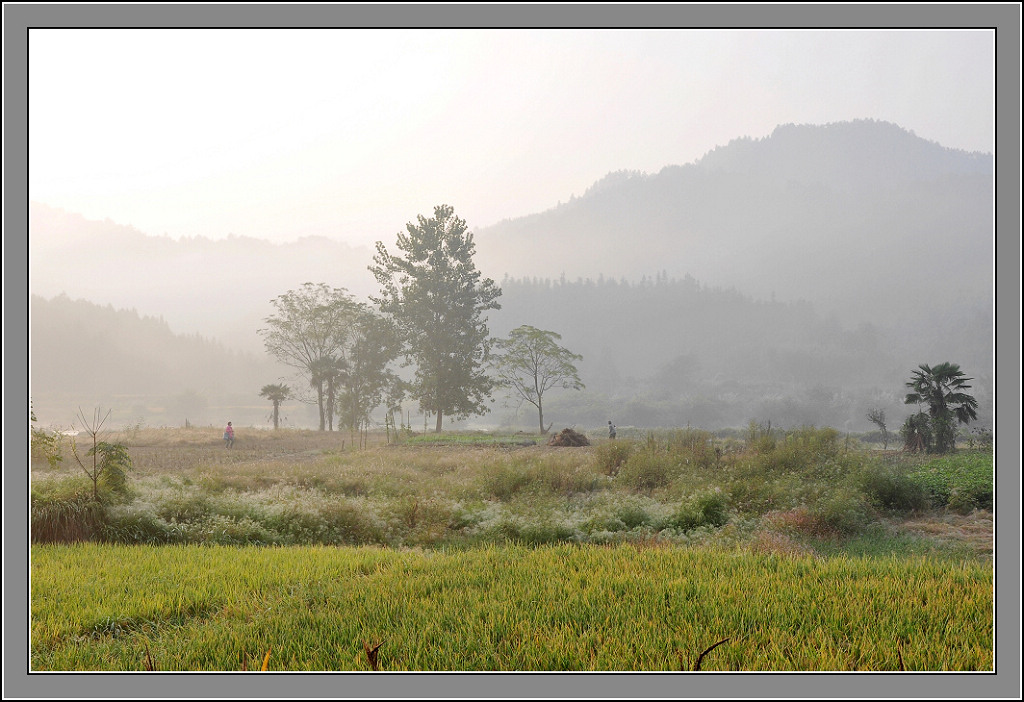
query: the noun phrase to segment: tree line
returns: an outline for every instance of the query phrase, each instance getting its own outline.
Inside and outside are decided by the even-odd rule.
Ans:
[[[381,288],[368,302],[360,302],[345,289],[309,282],[270,301],[276,312],[266,318],[259,332],[268,353],[299,372],[305,387],[269,384],[259,393],[273,403],[276,429],[279,404],[289,397],[317,404],[320,431],[346,426],[353,430],[368,425],[371,412],[383,405],[391,415],[406,399],[418,402],[420,411],[435,418],[435,432],[441,432],[445,416],[459,420],[488,411],[487,402],[499,385],[537,408],[540,427],[544,432],[543,394],[554,386],[582,389],[573,361],[581,358],[558,345],[559,334],[522,324],[505,339],[492,339],[485,314],[500,307],[501,289],[489,278],[484,278],[474,263],[475,244],[464,220],[456,216],[451,206],[439,205],[430,219],[420,215],[398,235],[394,254],[380,241],[370,269]],[[402,378],[392,367],[401,359],[401,366],[415,368],[411,377]]]

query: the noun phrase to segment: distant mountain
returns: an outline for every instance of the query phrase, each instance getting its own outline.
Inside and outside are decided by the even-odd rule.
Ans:
[[[292,243],[276,244],[264,240],[233,235],[219,241],[202,237],[175,239],[168,236],[153,236],[108,220],[95,221],[35,202],[30,204],[29,257],[29,291],[47,298],[63,294],[163,317],[174,331],[200,333],[242,350],[261,354],[263,347],[256,331],[272,310],[269,300],[307,282],[325,282],[363,297],[377,287],[367,268],[372,259],[372,252],[323,237],[306,237]]]
[[[950,307],[991,307],[993,278],[993,156],[947,149],[889,123],[865,120],[820,126],[784,124],[764,139],[737,139],[688,165],[666,167],[656,174],[611,173],[580,196],[545,212],[510,220],[475,231],[480,268],[518,275],[571,279],[608,275],[636,280],[663,270],[675,278],[688,275],[713,286],[731,286],[762,299],[806,300],[853,323],[864,321],[902,323]]]
[[[59,295],[50,300],[34,295],[30,297],[30,362],[29,385],[35,411],[42,424],[71,424],[80,405],[88,412],[96,405],[113,410],[117,420],[146,418],[147,423],[182,424],[187,419],[194,423],[229,421],[226,412],[247,423],[260,423],[268,412],[258,394],[263,385],[276,382],[289,371],[264,356],[235,352],[197,334],[174,334],[163,319],[139,315],[134,309],[117,309]]]

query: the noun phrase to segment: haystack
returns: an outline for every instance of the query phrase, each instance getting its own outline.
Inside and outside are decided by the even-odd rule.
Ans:
[[[549,446],[569,447],[590,446],[590,443],[586,436],[569,428],[565,428],[559,433],[552,436],[548,443]]]

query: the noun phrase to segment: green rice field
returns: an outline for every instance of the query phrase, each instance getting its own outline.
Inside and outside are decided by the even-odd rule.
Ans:
[[[783,557],[734,551],[630,546],[510,546],[431,551],[318,546],[300,547],[142,546],[82,544],[32,547],[32,670],[141,670],[220,671],[261,669],[295,671],[372,670],[367,648],[375,648],[379,671],[551,671],[694,670],[702,652],[722,641],[701,660],[700,670],[739,671],[982,671],[993,669],[992,573],[990,565],[978,563],[945,564],[923,559]]]

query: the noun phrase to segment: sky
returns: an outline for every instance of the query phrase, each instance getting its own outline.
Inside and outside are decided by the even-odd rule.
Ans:
[[[659,172],[665,166],[686,164],[738,137],[765,138],[780,123],[816,124],[868,118],[891,122],[950,148],[994,153],[994,33],[989,30],[616,30],[32,29],[29,34],[29,199],[97,219],[109,219],[153,235],[219,238],[234,234],[284,242],[307,236],[326,236],[359,245],[390,244],[407,223],[447,203],[474,229],[545,210],[578,195],[611,171]]]

